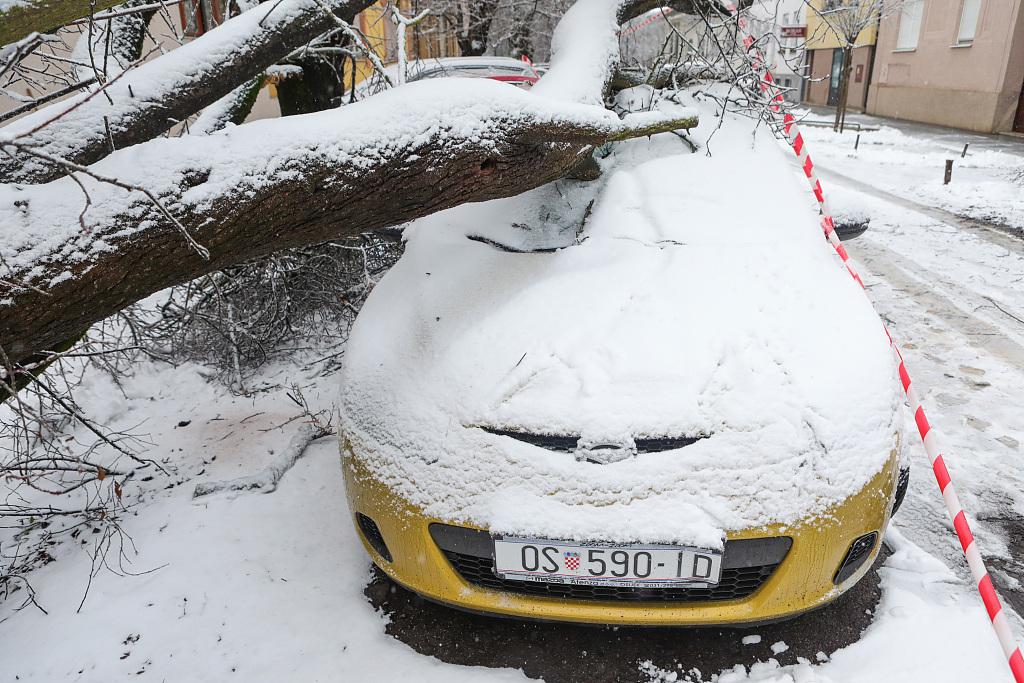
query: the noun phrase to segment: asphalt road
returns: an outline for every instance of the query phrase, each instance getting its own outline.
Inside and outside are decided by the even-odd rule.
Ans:
[[[814,662],[856,641],[871,622],[880,596],[878,570],[879,560],[863,581],[833,603],[816,611],[782,623],[736,628],[615,628],[521,621],[470,614],[429,602],[393,583],[377,569],[365,593],[372,604],[390,617],[385,631],[418,652],[453,664],[522,669],[527,676],[551,683],[633,683],[652,680],[643,670],[648,662],[660,671],[677,670],[681,680],[701,681],[738,664],[748,666],[774,657],[781,665],[796,664],[799,657]],[[760,635],[759,644],[743,645],[743,636]],[[789,648],[775,655],[771,646],[781,642]],[[881,556],[889,556],[884,545]]]

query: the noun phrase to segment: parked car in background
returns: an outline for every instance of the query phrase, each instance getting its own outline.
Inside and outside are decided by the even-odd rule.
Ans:
[[[426,79],[444,77],[485,78],[509,83],[524,88],[529,88],[539,80],[541,74],[529,63],[518,59],[503,57],[458,57],[420,60],[409,63],[407,71],[409,82]]]
[[[508,57],[455,57],[412,60],[406,64],[406,82],[412,82],[445,77],[482,78],[503,82],[525,89],[532,87],[540,78],[541,73],[528,62]],[[373,74],[355,87],[358,100],[385,90],[387,85],[379,75]],[[385,67],[385,73],[392,82],[398,83],[398,64],[392,64]]]

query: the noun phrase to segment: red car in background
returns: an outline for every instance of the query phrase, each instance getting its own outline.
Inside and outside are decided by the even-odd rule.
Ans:
[[[522,88],[530,88],[539,80],[540,74],[531,63],[521,60],[508,57],[485,57],[461,57],[418,60],[409,63],[407,68],[408,82],[441,77],[458,77],[485,78],[509,83]]]

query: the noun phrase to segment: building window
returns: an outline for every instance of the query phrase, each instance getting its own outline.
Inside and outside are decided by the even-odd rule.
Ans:
[[[912,50],[917,48],[923,12],[923,0],[906,0],[900,12],[899,27],[896,46],[896,50]]]
[[[968,45],[972,44],[974,39],[981,8],[981,0],[964,0],[956,43],[958,45]]]

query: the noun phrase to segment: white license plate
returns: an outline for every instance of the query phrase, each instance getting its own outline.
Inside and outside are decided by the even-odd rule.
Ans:
[[[680,546],[641,544],[577,544],[539,539],[499,537],[494,539],[495,571],[505,579],[583,585],[647,588],[692,587],[717,584],[720,578],[722,554],[716,551]]]

